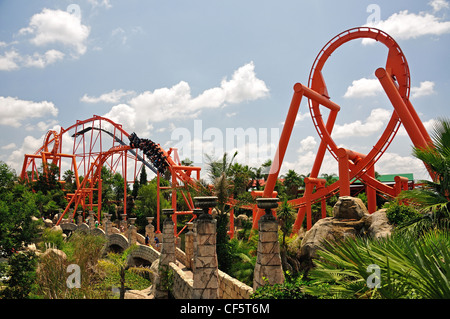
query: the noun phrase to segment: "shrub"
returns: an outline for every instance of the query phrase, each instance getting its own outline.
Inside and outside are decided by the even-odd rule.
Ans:
[[[285,281],[283,284],[279,284],[271,285],[267,284],[258,288],[250,297],[252,299],[317,299],[303,291],[302,287],[311,285],[313,282],[306,281],[302,275],[296,277],[292,275],[288,270],[285,274]]]
[[[407,223],[421,216],[415,209],[410,206],[400,204],[397,200],[396,200],[386,204],[386,215],[390,223],[394,225],[399,225]]]

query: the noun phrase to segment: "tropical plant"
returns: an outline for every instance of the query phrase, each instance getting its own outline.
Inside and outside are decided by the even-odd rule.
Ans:
[[[119,273],[120,282],[120,286],[119,290],[120,292],[119,299],[124,299],[125,295],[126,273],[130,271],[136,274],[152,274],[152,272],[149,268],[141,267],[133,267],[129,265],[128,260],[129,254],[133,251],[139,247],[136,244],[131,246],[127,249],[121,254],[112,253],[108,253],[108,258],[114,265],[117,269]]]
[[[284,270],[292,270],[292,267],[288,264],[287,257],[287,251],[286,236],[290,234],[293,225],[294,219],[294,214],[295,210],[293,206],[287,201],[286,197],[277,210],[277,217],[280,225],[280,229],[282,234],[282,240],[280,249],[280,253],[282,264]]]
[[[216,246],[218,259],[219,268],[224,272],[228,272],[231,266],[231,251],[228,239],[227,228],[228,220],[226,206],[232,190],[232,183],[229,178],[231,171],[232,164],[237,154],[236,151],[230,160],[227,153],[224,154],[221,160],[214,160],[210,155],[204,154],[207,159],[207,170],[209,178],[213,181],[214,190],[214,194],[218,199],[218,204],[216,208],[218,212],[216,217],[217,221],[217,242]]]
[[[424,148],[416,147],[413,148],[413,156],[423,161],[433,178],[433,181],[419,181],[424,185],[413,190],[403,191],[397,198],[404,200],[416,206],[423,215],[423,218],[416,220],[414,224],[419,223],[441,227],[448,227],[450,222],[450,120],[445,118],[440,118],[434,123],[433,130],[431,134],[432,145]]]
[[[304,278],[302,275],[298,276],[293,276],[289,271],[285,271],[285,282],[282,284],[277,284],[273,285],[267,284],[260,287],[249,297],[252,299],[316,299],[317,297],[313,296],[306,292],[305,293],[304,287],[309,287],[312,283]]]
[[[343,241],[335,242],[324,242],[324,249],[318,252],[319,259],[315,260],[316,268],[309,273],[310,278],[318,284],[305,288],[305,292],[324,298],[383,298],[387,299],[412,298],[450,298],[450,245],[449,231],[430,229],[417,238],[416,234],[408,232],[404,233],[395,233],[390,237],[378,239],[362,238],[349,238]]]

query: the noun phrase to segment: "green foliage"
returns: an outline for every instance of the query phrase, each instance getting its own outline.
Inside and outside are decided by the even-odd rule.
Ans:
[[[56,231],[52,230],[49,228],[45,228],[41,236],[40,249],[44,251],[45,250],[45,246],[46,244],[51,246],[52,248],[63,249],[64,241],[62,229],[61,231]]]
[[[413,207],[401,204],[398,200],[395,200],[386,204],[385,203],[386,211],[386,215],[390,223],[394,225],[399,225],[404,224],[416,219],[420,216],[417,212]]]
[[[245,283],[250,286],[254,285],[253,284],[253,277],[254,269],[256,262],[256,248],[257,242],[244,240],[232,239],[230,242],[230,248],[231,252],[232,264],[230,269],[228,273],[233,277]]]
[[[324,242],[324,250],[318,251],[319,259],[315,261],[316,267],[308,275],[319,284],[307,288],[307,293],[326,298],[380,298],[387,299],[410,298],[450,298],[450,244],[448,231],[430,229],[418,238],[414,233],[395,233],[390,237],[382,239],[365,239],[361,238],[351,239],[334,243]],[[369,265],[377,265],[380,270],[380,286],[371,288],[367,283],[373,273],[368,270]]]
[[[147,224],[146,217],[156,217],[157,213],[157,183],[156,178],[145,185],[141,185],[139,188],[137,200],[135,202],[135,207],[134,212],[137,218],[136,223],[137,225],[145,227]],[[161,194],[160,199],[160,209],[170,208],[171,206],[170,202]]]
[[[294,276],[289,272],[285,272],[285,281],[283,284],[279,284],[271,285],[267,284],[258,288],[250,297],[252,299],[316,299],[316,298],[304,292],[304,287],[307,287],[313,284],[312,282],[305,280],[302,275],[298,276]]]
[[[103,252],[105,240],[102,236],[97,236],[75,232],[63,246],[62,249],[67,255],[67,259],[61,258],[58,254],[51,253],[39,259],[39,270],[37,274],[37,284],[34,293],[36,297],[51,299],[76,299],[83,298],[92,299],[109,297],[109,291],[102,288],[103,283],[106,275],[98,265],[98,263]],[[80,268],[81,288],[67,288],[66,279],[68,278],[67,267],[71,264],[77,264]]]
[[[38,211],[35,199],[35,195],[24,185],[18,184],[2,191],[0,199],[0,246],[8,255],[15,251],[20,250],[24,244],[30,244],[37,236],[37,227],[39,223],[32,220],[32,216],[38,216]]]
[[[9,299],[28,299],[30,294],[31,293],[36,276],[36,257],[33,252],[20,252],[9,257],[9,266],[6,275],[9,279],[5,281],[6,286],[4,290],[0,291],[0,298]]]

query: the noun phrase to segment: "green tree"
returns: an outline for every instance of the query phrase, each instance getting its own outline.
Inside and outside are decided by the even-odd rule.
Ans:
[[[10,278],[6,282],[6,286],[4,290],[0,291],[0,297],[6,299],[27,299],[33,288],[36,277],[36,271],[37,259],[34,253],[29,251],[13,254],[9,259],[9,268],[5,275]]]
[[[285,176],[284,180],[284,184],[286,188],[286,194],[288,199],[294,199],[298,197],[298,191],[300,187],[304,186],[304,179],[297,173],[293,170],[289,170]]]

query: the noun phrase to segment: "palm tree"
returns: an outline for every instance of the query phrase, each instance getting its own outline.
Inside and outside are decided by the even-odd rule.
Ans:
[[[227,226],[228,222],[227,215],[225,208],[231,192],[232,186],[229,177],[231,171],[232,163],[237,154],[237,150],[229,160],[228,154],[224,153],[222,160],[214,160],[210,155],[204,154],[207,159],[207,169],[208,175],[214,186],[214,193],[218,200],[217,211],[218,209],[217,220],[217,242],[216,247],[219,267],[223,272],[228,272],[232,264],[231,249],[227,236]]]
[[[431,136],[433,144],[425,148],[413,147],[413,155],[418,159],[422,160],[433,176],[433,181],[419,181],[424,185],[420,188],[403,192],[399,195],[399,199],[406,200],[416,206],[422,214],[422,217],[412,223],[421,222],[421,223],[430,224],[437,226],[443,222],[450,223],[450,120],[445,118],[440,118],[435,122]]]
[[[282,232],[282,240],[280,252],[282,263],[283,269],[292,271],[292,267],[288,263],[287,252],[286,237],[291,231],[294,220],[294,214],[295,210],[292,204],[289,203],[286,197],[277,210],[277,216],[280,224],[280,228]]]

